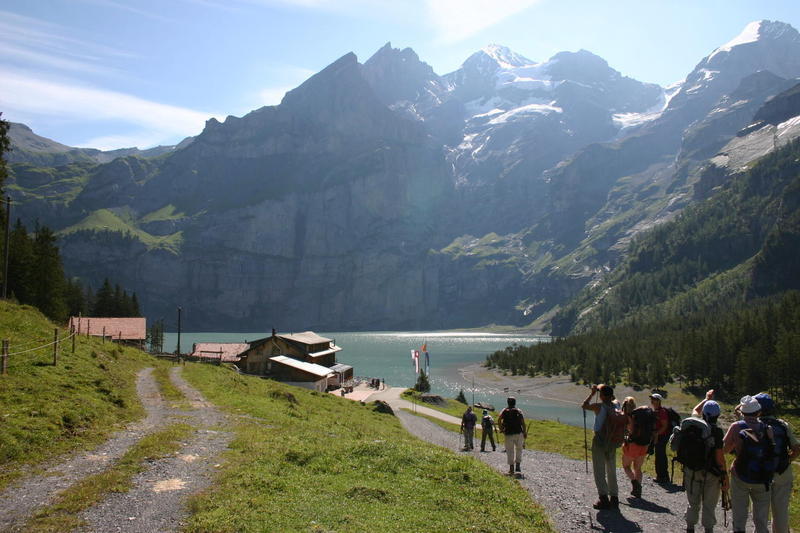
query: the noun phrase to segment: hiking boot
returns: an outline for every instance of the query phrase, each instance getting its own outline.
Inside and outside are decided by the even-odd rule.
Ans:
[[[713,527],[709,528],[705,528],[704,531],[706,533],[713,533]]]
[[[611,496],[610,501],[610,507],[614,509],[619,509],[619,500],[617,496]]]
[[[687,527],[686,532],[687,533],[695,533],[695,528],[693,527]]]
[[[515,472],[514,467],[513,465],[509,465],[509,475],[511,475],[513,476]]]
[[[516,463],[515,466],[515,471],[517,472],[521,472],[521,467],[520,463]]]
[[[632,480],[632,488],[631,495],[636,498],[641,498],[642,492],[642,485],[640,481],[636,480]]]
[[[612,506],[607,495],[600,495],[598,501],[593,504],[593,508],[599,510],[603,510],[608,509]]]

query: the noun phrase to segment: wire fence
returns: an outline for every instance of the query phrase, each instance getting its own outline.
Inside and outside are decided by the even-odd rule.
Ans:
[[[59,358],[65,350],[74,355],[76,348],[76,341],[81,335],[72,327],[66,336],[62,336],[62,331],[58,328],[54,328],[53,337],[37,339],[2,339],[2,348],[0,352],[0,375],[7,375],[10,369],[18,369],[25,365],[43,366],[47,364],[58,367]],[[103,341],[107,338],[113,341],[114,337],[104,336]],[[42,362],[43,356],[47,357],[47,362]]]

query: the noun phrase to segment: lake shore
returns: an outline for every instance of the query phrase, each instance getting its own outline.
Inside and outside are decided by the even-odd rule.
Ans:
[[[538,398],[561,403],[568,405],[580,406],[589,393],[589,386],[570,381],[569,375],[543,376],[532,377],[525,375],[516,375],[506,374],[501,370],[486,368],[479,363],[475,363],[464,366],[459,369],[464,380],[469,381],[474,376],[475,386],[493,390],[519,398]],[[615,388],[615,397],[621,402],[627,395],[635,398],[637,405],[649,405],[649,390],[635,390],[631,387],[618,384]],[[687,407],[687,399],[689,404],[694,400],[676,391],[668,396],[665,405],[670,405],[670,400],[674,400],[676,408],[684,411]]]

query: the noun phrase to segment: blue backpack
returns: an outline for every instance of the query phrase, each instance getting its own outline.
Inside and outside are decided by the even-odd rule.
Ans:
[[[742,444],[741,449],[734,462],[734,468],[739,479],[747,483],[758,484],[764,484],[768,491],[776,469],[775,444],[768,431],[768,426],[763,422],[759,422],[758,430],[751,429],[746,422],[741,421],[737,423],[741,429],[738,434]]]

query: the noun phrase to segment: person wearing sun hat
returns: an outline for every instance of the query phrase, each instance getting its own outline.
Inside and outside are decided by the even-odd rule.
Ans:
[[[753,442],[774,442],[772,428],[757,418],[761,412],[761,405],[755,397],[748,395],[741,398],[737,410],[743,415],[743,419],[732,423],[729,428],[723,440],[723,453],[733,453],[737,456],[730,470],[731,476],[731,502],[733,533],[745,533],[750,501],[752,501],[752,513],[756,533],[769,533],[768,521],[770,502],[769,483],[742,479],[748,472],[748,462],[744,457],[743,450],[745,446],[744,439],[749,439]]]
[[[789,505],[792,493],[793,483],[793,476],[791,462],[800,452],[800,443],[794,434],[790,425],[785,421],[776,417],[776,407],[774,401],[768,393],[761,392],[755,396],[761,407],[761,413],[760,420],[772,428],[776,450],[775,463],[775,472],[770,490],[770,498],[772,517],[772,533],[789,533]]]
[[[704,399],[693,408],[692,416],[704,420],[710,428],[714,443],[711,451],[713,462],[709,461],[708,468],[697,470],[684,468],[684,485],[688,502],[685,518],[687,525],[687,532],[694,533],[696,525],[700,519],[705,532],[712,532],[716,522],[716,515],[715,510],[720,497],[721,490],[728,490],[728,480],[725,459],[723,452],[723,430],[717,426],[717,420],[721,412],[719,404],[713,400],[714,389],[707,391]]]

